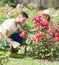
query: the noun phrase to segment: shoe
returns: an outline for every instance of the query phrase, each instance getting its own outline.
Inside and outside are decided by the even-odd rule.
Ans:
[[[15,52],[16,53],[11,53],[10,52],[9,57],[18,58],[21,56],[19,54]]]

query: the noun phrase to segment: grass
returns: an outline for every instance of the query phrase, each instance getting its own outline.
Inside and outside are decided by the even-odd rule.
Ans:
[[[59,61],[57,61],[51,62],[46,60],[42,60],[34,59],[29,57],[25,57],[23,58],[9,58],[10,61],[6,64],[9,65],[59,65]]]
[[[59,61],[54,61],[52,62],[47,60],[39,59],[32,59],[34,58],[28,55],[29,54],[25,55],[23,54],[23,50],[20,50],[19,53],[19,58],[9,58],[9,60],[7,64],[5,65],[59,65]]]

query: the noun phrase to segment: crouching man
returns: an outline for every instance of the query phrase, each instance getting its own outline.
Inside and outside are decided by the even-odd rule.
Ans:
[[[19,43],[15,40],[10,39],[12,38],[8,38],[14,33],[17,31],[21,31],[20,30],[21,25],[25,23],[25,22],[28,18],[28,17],[27,13],[23,12],[21,12],[18,16],[18,17],[10,19],[5,20],[0,26],[0,35],[1,33],[0,39],[3,38],[5,39],[7,43],[11,45],[13,48],[14,49],[19,49],[20,47],[20,43]],[[17,32],[16,36],[16,38],[18,34]]]

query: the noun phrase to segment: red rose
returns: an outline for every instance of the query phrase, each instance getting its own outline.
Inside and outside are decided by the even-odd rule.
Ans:
[[[52,30],[54,30],[54,31],[58,29],[58,27],[56,26],[52,26]]]
[[[39,24],[39,22],[34,22],[34,27],[37,27]]]
[[[41,19],[43,17],[39,16],[37,16]]]
[[[59,42],[59,37],[54,37],[54,40],[57,42]]]
[[[24,38],[25,34],[26,33],[22,32],[20,33],[20,37]]]
[[[25,36],[27,32],[27,30],[24,30],[24,31],[20,33],[20,37],[25,38]]]
[[[59,35],[59,33],[57,31],[55,34],[55,37],[58,37]]]
[[[48,27],[49,25],[49,23],[45,21],[41,21],[40,24],[42,27]]]
[[[38,33],[34,36],[38,39],[36,40],[40,40],[41,38],[41,34],[38,34]]]
[[[33,16],[33,21],[41,21],[41,16],[35,16],[34,18]]]
[[[34,37],[31,38],[33,39],[31,40],[36,41],[36,38]]]
[[[59,25],[56,26],[59,28]]]

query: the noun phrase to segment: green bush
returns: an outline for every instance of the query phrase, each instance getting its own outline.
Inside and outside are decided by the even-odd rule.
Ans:
[[[0,6],[5,6],[7,4],[12,7],[16,7],[16,6],[19,2],[19,0],[0,0]]]
[[[0,40],[0,65],[6,65],[7,62],[8,62],[8,57],[6,53],[7,51],[6,51],[6,47],[2,45],[2,41],[3,43],[7,43],[4,40]],[[4,42],[3,41],[4,41]]]

